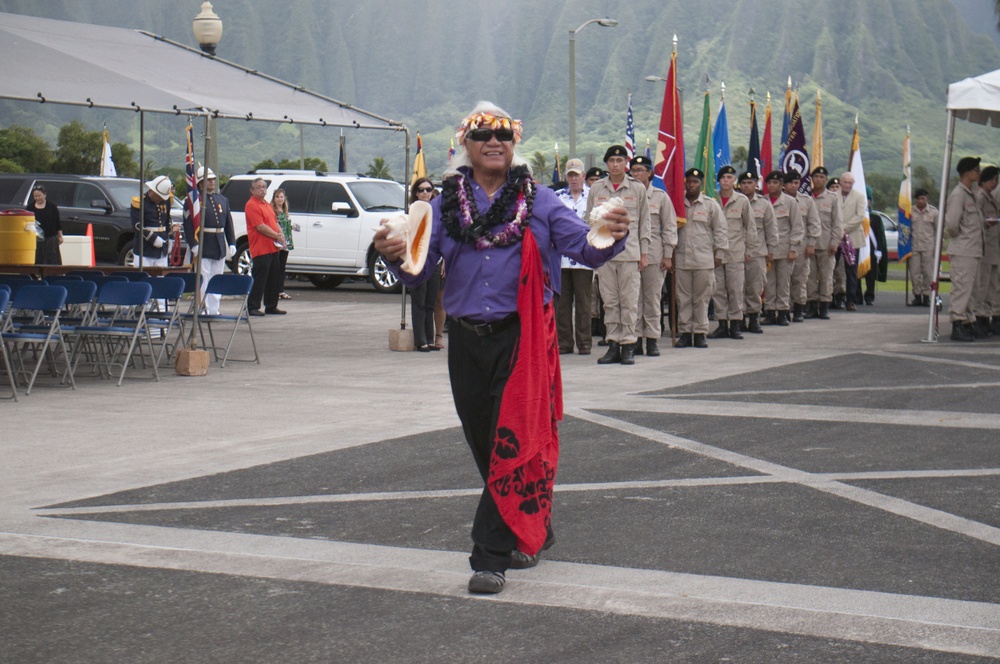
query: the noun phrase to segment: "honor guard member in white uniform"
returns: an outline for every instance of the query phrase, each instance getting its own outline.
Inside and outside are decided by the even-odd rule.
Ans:
[[[790,321],[790,289],[793,266],[805,237],[804,225],[800,215],[797,201],[782,191],[784,175],[776,170],[767,175],[768,199],[772,206],[777,224],[779,238],[770,268],[767,273],[765,324],[787,326]]]
[[[838,195],[826,189],[828,173],[826,168],[819,166],[812,171],[813,200],[820,222],[820,234],[815,245],[815,253],[809,260],[810,265],[807,286],[807,318],[829,319],[828,310],[832,300],[834,267],[836,259],[836,254],[843,232]]]
[[[701,192],[705,174],[700,169],[692,168],[685,172],[685,222],[678,230],[678,243],[674,253],[674,277],[676,285],[678,311],[677,315],[679,335],[674,347],[683,348],[693,346],[699,348],[707,347],[706,337],[709,328],[708,315],[708,305],[715,287],[715,269],[721,265],[728,249],[728,231],[722,209],[716,201]]]
[[[650,219],[650,245],[647,264],[640,272],[640,294],[637,325],[637,340],[635,347],[635,354],[643,354],[643,338],[645,338],[645,355],[653,357],[659,356],[658,340],[662,333],[662,294],[666,273],[671,270],[674,249],[677,243],[677,222],[673,204],[664,190],[652,186],[653,163],[648,157],[640,155],[633,158],[630,163],[630,175],[645,185]]]
[[[558,298],[556,318],[557,326],[557,335],[561,354],[572,354],[575,340],[578,353],[582,355],[590,355],[592,342],[591,323],[593,284],[593,269],[566,256],[561,256],[561,291]],[[567,187],[557,190],[556,195],[566,206],[572,209],[584,221],[590,187],[584,181],[584,166],[582,160],[574,158],[567,161],[565,168]]]
[[[996,334],[995,329],[1000,331],[1000,225],[1000,209],[997,198],[1000,172],[996,166],[989,165],[982,169],[976,197],[985,228],[984,233],[984,252],[981,260],[976,288],[974,309],[976,317],[974,329],[978,337],[986,338]]]
[[[755,249],[750,252],[750,259],[745,265],[745,286],[744,290],[746,319],[745,331],[758,334],[763,333],[760,323],[760,316],[762,309],[762,294],[765,286],[767,265],[771,263],[778,241],[778,231],[773,209],[768,199],[757,192],[758,178],[754,172],[747,171],[740,174],[739,179],[740,190],[748,198],[755,223],[757,242]]]
[[[224,272],[226,259],[235,255],[235,237],[229,202],[225,196],[215,192],[217,184],[216,174],[208,168],[205,200],[201,201],[200,232],[194,226],[190,210],[186,204],[184,214],[184,227],[185,237],[194,258],[201,252],[201,291],[206,312],[210,315],[217,315],[219,311],[220,295],[205,295],[208,284],[212,277]],[[200,189],[202,181],[205,177],[205,167],[200,167],[197,171],[197,185]]]
[[[728,247],[721,264],[715,270],[715,287],[714,292],[715,312],[719,327],[707,336],[712,339],[729,338],[739,340],[743,339],[740,327],[743,320],[745,297],[745,268],[758,244],[758,234],[749,199],[736,189],[736,170],[730,165],[725,165],[718,170],[717,177],[719,202],[722,208],[728,236]]]
[[[914,193],[914,205],[911,210],[911,254],[908,260],[909,275],[912,283],[914,296],[912,306],[930,306],[930,286],[934,277],[933,260],[938,209],[928,203],[929,191],[921,188]]]
[[[945,211],[944,231],[951,239],[948,246],[952,287],[949,305],[949,314],[952,324],[951,341],[974,341],[973,325],[975,321],[973,293],[985,242],[985,228],[974,191],[980,175],[980,159],[976,157],[962,157],[956,166],[960,181],[948,196]]]
[[[636,328],[640,282],[639,271],[647,265],[650,240],[650,225],[646,191],[643,184],[626,174],[627,164],[626,149],[620,145],[612,145],[606,152],[604,159],[609,171],[608,176],[592,184],[588,199],[587,212],[588,223],[592,209],[613,197],[620,197],[629,214],[630,226],[625,249],[597,270],[605,313],[606,337],[609,348],[606,354],[598,360],[599,364],[619,363],[629,365],[634,364],[634,345],[637,339]]]
[[[133,197],[131,207],[131,221],[136,234],[133,244],[133,267],[139,267],[141,254],[143,267],[168,267],[168,241],[171,222],[170,215],[171,183],[167,176],[161,175],[145,183],[147,190],[143,197]]]
[[[800,215],[805,227],[805,243],[799,247],[793,269],[791,280],[790,294],[792,306],[792,322],[803,322],[807,299],[807,288],[812,260],[816,254],[818,241],[821,235],[821,223],[815,203],[810,195],[800,192],[801,178],[799,171],[792,170],[784,175],[784,192],[798,201]]]

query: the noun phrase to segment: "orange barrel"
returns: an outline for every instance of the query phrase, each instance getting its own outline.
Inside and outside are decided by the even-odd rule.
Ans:
[[[36,242],[36,227],[34,213],[22,209],[0,210],[0,264],[23,265],[31,265],[35,264]]]

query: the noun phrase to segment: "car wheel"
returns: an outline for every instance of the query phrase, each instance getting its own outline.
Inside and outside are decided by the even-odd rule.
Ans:
[[[342,284],[345,278],[344,276],[334,275],[308,275],[309,281],[315,286],[322,289],[334,289]]]
[[[234,273],[241,275],[248,275],[252,274],[252,260],[249,251],[249,245],[246,243],[242,243],[238,247],[235,255],[233,259],[231,267]]]
[[[388,268],[381,254],[373,251],[370,256],[368,261],[369,275],[369,279],[376,290],[381,293],[400,293],[403,288],[396,277]]]
[[[129,240],[121,249],[118,254],[117,261],[117,265],[131,268],[134,267],[134,261],[133,242]]]

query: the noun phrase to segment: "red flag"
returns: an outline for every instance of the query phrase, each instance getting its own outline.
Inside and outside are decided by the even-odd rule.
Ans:
[[[681,107],[677,87],[677,75],[676,68],[677,54],[675,49],[672,54],[661,113],[654,171],[653,184],[667,192],[674,206],[679,228],[686,222],[686,216],[684,197],[684,151]]]
[[[762,167],[761,177],[764,177],[773,170],[772,143],[772,129],[770,95],[768,92],[766,109],[765,110],[765,126],[760,151],[760,155]]]

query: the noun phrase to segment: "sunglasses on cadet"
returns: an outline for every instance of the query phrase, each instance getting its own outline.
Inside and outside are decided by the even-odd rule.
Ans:
[[[475,142],[487,142],[494,136],[499,142],[511,142],[514,138],[514,130],[505,128],[495,129],[481,128],[468,131],[466,137]]]

